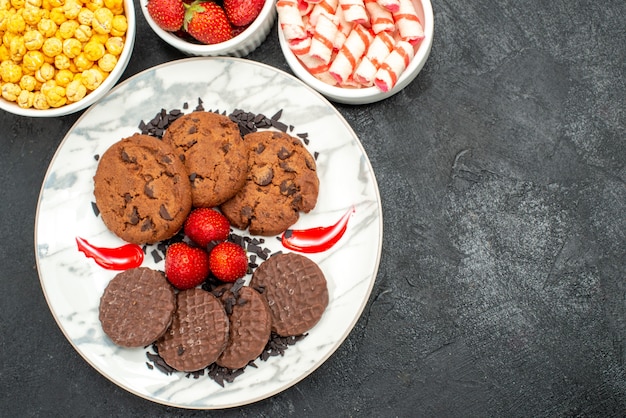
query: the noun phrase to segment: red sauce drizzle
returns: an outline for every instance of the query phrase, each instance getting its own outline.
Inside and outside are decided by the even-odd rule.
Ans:
[[[294,230],[288,229],[283,234],[281,240],[284,247],[292,250],[307,253],[313,253],[325,251],[329,249],[338,242],[345,232],[347,227],[350,216],[355,212],[355,208],[351,207],[334,225],[320,227],[316,227],[304,230]]]
[[[82,252],[89,258],[93,258],[97,264],[106,269],[115,270],[126,270],[132,268],[138,267],[143,263],[144,255],[142,248],[135,244],[126,244],[120,247],[114,248],[103,248],[94,246],[84,239],[76,236],[76,241],[78,246],[78,250]]]

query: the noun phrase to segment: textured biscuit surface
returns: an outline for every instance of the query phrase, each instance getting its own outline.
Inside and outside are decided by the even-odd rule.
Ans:
[[[172,148],[153,137],[138,134],[121,140],[109,147],[101,157],[94,178],[94,196],[103,221],[109,230],[128,242],[139,244],[154,243],[170,238],[179,231],[191,209],[191,187],[187,178],[187,172],[183,164],[175,155]]]
[[[245,135],[244,141],[248,150],[248,165],[249,169],[245,185],[234,197],[220,206],[221,210],[234,226],[241,229],[249,228],[251,234],[269,236],[279,234],[295,223],[299,217],[299,212],[308,212],[315,207],[319,191],[319,181],[316,170],[315,160],[299,139],[282,132],[268,131],[261,131]]]
[[[232,369],[242,368],[261,354],[269,339],[271,331],[271,312],[266,299],[257,291],[251,287],[245,286],[232,292],[233,285],[228,284],[217,288],[214,292],[225,305],[230,320],[229,339],[227,346],[217,361],[218,365]]]
[[[329,297],[326,279],[318,265],[310,259],[302,255],[294,253],[285,253],[272,256],[258,267],[253,274],[250,284],[253,288],[259,289],[268,302],[272,315],[272,330],[282,336],[294,336],[302,334],[317,324],[328,304]]]
[[[189,173],[192,186],[193,206],[198,207],[214,207],[231,198],[244,184],[248,170],[247,151],[237,125],[226,116],[211,112],[197,111],[182,116],[173,122],[167,129],[163,136],[163,141],[172,147],[184,163]]]
[[[101,298],[99,308],[99,317],[103,330],[115,344],[126,347],[141,347],[152,343],[164,334],[171,322],[173,313],[176,307],[175,291],[169,283],[162,272],[143,267],[139,267],[118,273],[108,284]]]
[[[177,297],[177,308],[173,316],[172,322],[168,330],[157,342],[158,352],[165,362],[176,370],[190,372],[202,369],[215,362],[226,346],[228,340],[229,326],[229,320],[221,302],[212,294],[199,288],[194,288],[178,292]]]

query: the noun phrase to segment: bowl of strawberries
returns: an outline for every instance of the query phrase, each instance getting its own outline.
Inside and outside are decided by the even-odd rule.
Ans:
[[[141,10],[146,20],[155,33],[168,44],[191,56],[227,56],[242,57],[253,51],[264,41],[272,27],[276,18],[276,11],[273,0],[140,0]]]

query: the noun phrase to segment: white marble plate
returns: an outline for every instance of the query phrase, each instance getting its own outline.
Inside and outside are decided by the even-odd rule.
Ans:
[[[359,318],[368,299],[376,277],[382,247],[382,210],[377,184],[369,161],[357,137],[349,125],[327,100],[294,77],[266,65],[236,58],[188,58],[149,69],[123,82],[82,115],[63,140],[51,163],[43,183],[38,204],[35,231],[36,257],[42,288],[52,313],[65,336],[85,360],[103,375],[121,387],[139,396],[162,404],[193,409],[214,409],[240,406],[272,396],[296,384],[324,363],[343,342]],[[162,109],[182,109],[184,103],[189,103],[191,112],[200,97],[206,109],[231,111],[238,108],[271,116],[283,108],[281,121],[294,126],[292,133],[308,133],[310,151],[320,153],[317,160],[321,194],[314,211],[301,217],[294,229],[331,225],[352,207],[356,208],[343,238],[329,251],[307,255],[319,264],[328,281],[330,303],[321,320],[304,339],[288,349],[283,356],[272,357],[266,362],[257,359],[257,368],[248,367],[243,375],[222,387],[205,375],[195,379],[179,372],[169,376],[147,366],[146,349],[125,349],[113,345],[103,332],[98,319],[99,299],[106,285],[116,272],[101,268],[77,250],[75,238],[81,236],[95,245],[113,247],[124,243],[108,231],[92,210],[92,178],[98,165],[94,155],[100,155],[113,143],[138,131],[140,121],[148,121]],[[143,266],[163,269],[163,262],[155,263],[151,256],[146,256]],[[278,240],[269,237],[266,246],[275,251],[282,248]]]

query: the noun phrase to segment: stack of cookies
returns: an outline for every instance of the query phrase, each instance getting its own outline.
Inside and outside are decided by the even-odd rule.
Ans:
[[[176,119],[166,130],[161,140],[151,136],[139,134],[123,139],[112,146],[101,156],[94,179],[94,192],[97,206],[107,227],[125,241],[138,244],[150,244],[169,239],[179,231],[193,207],[218,207],[234,227],[248,230],[253,235],[270,236],[280,234],[296,222],[300,212],[307,213],[316,206],[319,188],[315,160],[299,139],[279,131],[260,131],[241,136],[238,126],[225,115],[203,111],[196,111]]]

